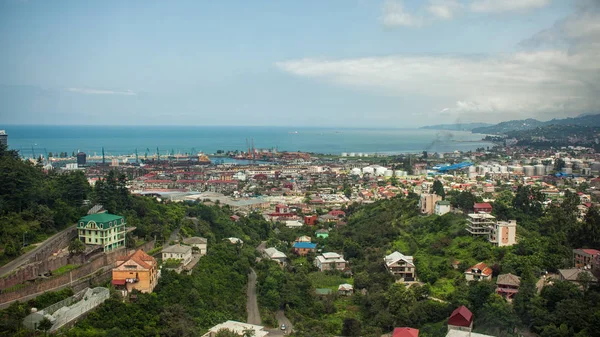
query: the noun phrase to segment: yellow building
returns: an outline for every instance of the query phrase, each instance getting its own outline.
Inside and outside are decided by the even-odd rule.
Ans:
[[[136,252],[128,256],[120,257],[117,260],[116,266],[112,272],[112,284],[118,287],[123,287],[129,292],[135,289],[141,292],[152,292],[158,281],[159,275],[157,262],[153,257],[147,254],[142,250],[137,250]]]

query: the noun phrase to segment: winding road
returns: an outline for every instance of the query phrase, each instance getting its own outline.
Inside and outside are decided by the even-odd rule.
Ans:
[[[261,325],[260,311],[257,303],[256,284],[257,276],[254,270],[250,268],[250,272],[248,275],[247,298],[247,323]],[[285,315],[284,310],[278,310],[276,314],[276,318],[278,322],[278,326],[274,328],[264,330],[269,331],[269,336],[281,336],[288,335],[294,330],[291,322]],[[262,254],[266,248],[266,241],[264,241],[255,249]],[[280,330],[282,325],[286,326],[286,330]],[[259,257],[256,261],[260,261]]]
[[[257,301],[256,288],[256,282],[257,276],[254,270],[250,268],[250,272],[248,275],[247,298],[247,323],[257,325],[261,325],[262,322],[260,317],[260,313]]]

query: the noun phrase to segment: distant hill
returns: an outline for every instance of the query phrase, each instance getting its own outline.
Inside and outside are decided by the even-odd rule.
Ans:
[[[483,127],[474,128],[470,131],[474,133],[491,134],[504,134],[515,131],[522,131],[534,129],[550,125],[573,125],[577,126],[600,127],[600,114],[585,114],[574,118],[556,119],[544,122],[535,119],[515,120],[503,122],[495,125]]]
[[[471,131],[476,128],[486,127],[488,126],[492,126],[492,124],[486,123],[459,123],[455,124],[440,124],[438,125],[424,126],[419,129],[441,130],[454,131]]]

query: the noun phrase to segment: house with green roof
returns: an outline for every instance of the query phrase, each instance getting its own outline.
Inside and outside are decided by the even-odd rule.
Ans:
[[[124,217],[107,213],[97,213],[88,215],[80,219],[77,224],[78,232],[78,237],[85,245],[102,246],[104,253],[125,246],[126,223]]]

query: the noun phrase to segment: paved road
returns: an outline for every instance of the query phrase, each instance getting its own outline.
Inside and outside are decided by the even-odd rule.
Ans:
[[[293,330],[293,326],[291,322],[285,315],[284,310],[278,310],[276,314],[276,318],[278,321],[279,327],[281,327],[283,323],[286,327],[285,334],[290,334]]]
[[[71,230],[75,226],[71,226],[54,235],[42,242],[37,244],[36,243],[37,247],[26,253],[18,257],[1,267],[0,268],[0,277],[5,275],[18,268],[37,252],[43,248],[49,245],[59,236],[65,232]]]
[[[257,301],[256,288],[256,282],[257,276],[254,270],[252,268],[248,276],[247,297],[247,323],[257,325],[261,325],[261,321],[259,309]]]

